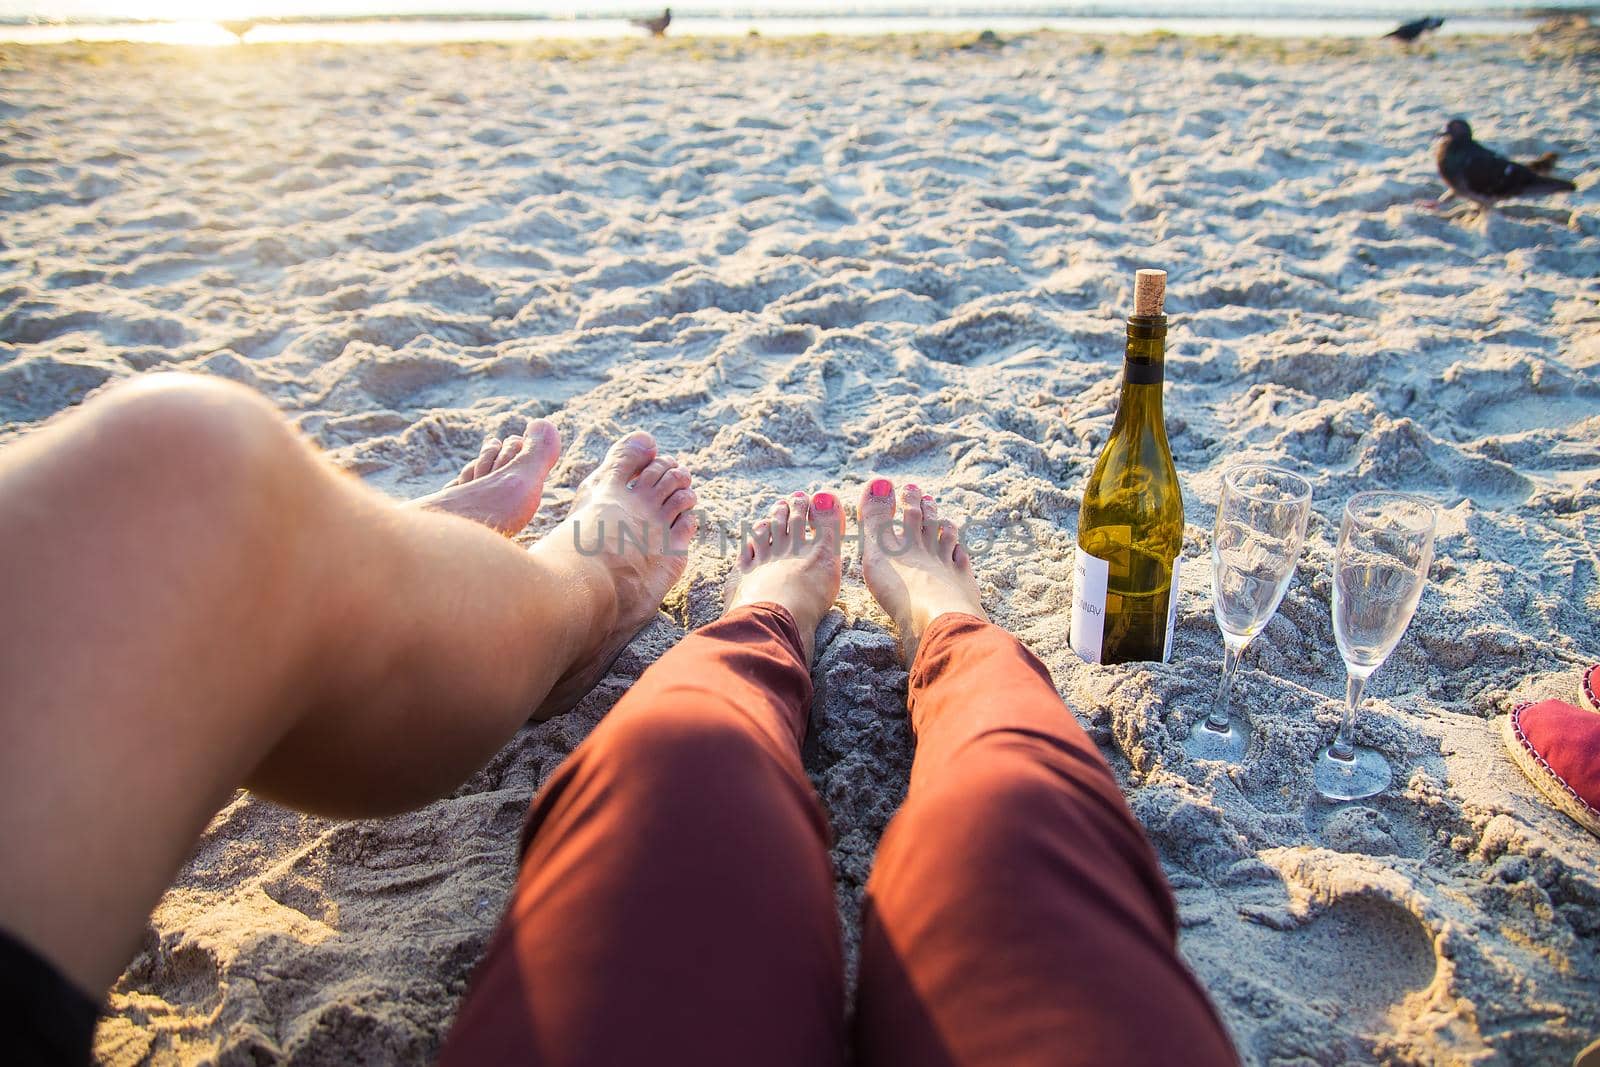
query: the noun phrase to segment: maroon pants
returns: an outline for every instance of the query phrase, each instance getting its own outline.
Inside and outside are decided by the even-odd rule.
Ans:
[[[917,748],[908,797],[882,839],[868,891],[854,1032],[846,1038],[843,969],[826,819],[800,763],[812,687],[795,623],[781,607],[745,607],[687,637],[644,675],[537,795],[524,836],[521,876],[441,1057],[447,1067],[505,1064],[821,1066],[844,1063],[848,1039],[861,1065],[1232,1064],[1236,1054],[1211,1004],[1176,952],[1174,909],[1157,861],[1098,751],[1058,697],[1043,665],[1007,632],[968,615],[944,615],[926,632],[908,683]]]

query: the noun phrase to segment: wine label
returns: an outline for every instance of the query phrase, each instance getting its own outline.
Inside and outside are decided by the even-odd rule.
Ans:
[[[1106,604],[1108,588],[1109,562],[1085,552],[1080,545],[1075,550],[1074,571],[1075,581],[1069,643],[1084,662],[1098,664],[1102,662]],[[1173,559],[1161,663],[1170,662],[1176,616],[1182,561],[1181,555]]]
[[[1172,565],[1171,582],[1169,588],[1168,610],[1162,660],[1163,664],[1170,662],[1179,592],[1179,582],[1182,559],[1181,554],[1174,558]]]
[[[1074,566],[1075,582],[1069,644],[1084,662],[1097,664],[1101,662],[1109,565],[1107,561],[1091,555],[1080,546],[1076,548]]]

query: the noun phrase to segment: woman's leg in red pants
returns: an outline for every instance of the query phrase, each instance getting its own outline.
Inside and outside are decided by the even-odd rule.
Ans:
[[[443,1052],[445,1067],[491,1064],[696,1065],[826,1067],[843,1061],[843,968],[826,821],[799,759],[812,691],[808,665],[816,626],[838,592],[838,507],[830,494],[783,503],[783,517],[756,527],[761,546],[747,546],[722,619],[687,637],[650,669],[543,788],[530,811],[518,884]]]
[[[868,891],[854,1037],[861,1065],[1224,1064],[1237,1062],[1231,1043],[1210,1002],[1177,953],[1174,909],[1160,866],[1101,755],[1059,698],[1044,666],[1015,639],[983,619],[970,566],[952,528],[940,526],[931,500],[902,493],[902,530],[864,546],[868,584],[895,617],[915,661],[910,677],[910,710],[918,746],[908,798],[882,840]],[[893,511],[892,501],[868,495],[862,513]]]

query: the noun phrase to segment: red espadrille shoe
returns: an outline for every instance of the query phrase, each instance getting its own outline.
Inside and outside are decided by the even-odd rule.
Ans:
[[[1591,666],[1585,670],[1580,680],[1578,690],[1579,705],[1592,712],[1600,713],[1600,662]]]
[[[1600,836],[1600,717],[1555,699],[1517,705],[1501,724],[1506,745],[1518,767],[1556,807],[1594,835]]]

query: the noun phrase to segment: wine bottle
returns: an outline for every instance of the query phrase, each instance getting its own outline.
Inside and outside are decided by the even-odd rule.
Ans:
[[[1164,311],[1165,271],[1147,269],[1136,272],[1134,311],[1127,321],[1125,361],[1119,405],[1111,433],[1096,460],[1080,505],[1070,643],[1083,660],[1093,663],[1166,660],[1170,654],[1184,525],[1182,496],[1165,431],[1162,402],[1163,374],[1167,320]]]

